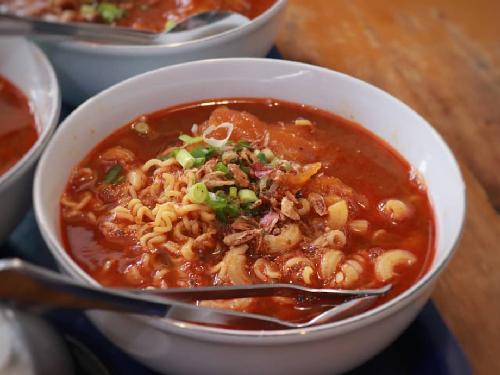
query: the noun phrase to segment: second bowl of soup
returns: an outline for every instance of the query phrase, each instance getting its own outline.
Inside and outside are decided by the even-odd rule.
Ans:
[[[2,208],[0,215],[0,243],[6,238],[15,226],[22,218],[31,205],[31,197],[34,168],[38,157],[44,148],[57,124],[59,114],[60,102],[59,89],[55,74],[48,60],[38,48],[31,43],[21,38],[0,38],[0,204]]]
[[[227,10],[240,13],[250,18],[249,22],[236,28],[230,28],[219,26],[220,32],[206,37],[198,37],[188,41],[155,45],[129,45],[93,43],[82,41],[71,41],[56,42],[48,40],[40,44],[55,66],[61,85],[64,101],[73,105],[77,105],[106,88],[132,76],[161,67],[199,59],[230,57],[261,57],[266,55],[273,45],[286,0],[191,0],[175,1],[171,0],[147,1],[98,1],[90,2],[81,0],[56,2],[47,0],[40,0],[36,2],[23,0],[19,1],[7,0],[0,7],[6,11],[65,21],[94,22],[115,26],[129,27],[141,30],[158,32],[170,28],[175,22],[195,13],[210,10]]]
[[[65,121],[39,166],[35,188],[36,213],[42,232],[63,270],[80,280],[110,287],[165,288],[270,283],[294,283],[319,288],[366,289],[391,284],[393,289],[363,313],[335,322],[299,330],[234,323],[228,326],[199,325],[179,319],[150,319],[100,312],[91,313],[93,321],[118,345],[142,362],[162,372],[275,373],[340,372],[361,363],[393,340],[411,321],[428,298],[433,282],[452,252],[463,218],[463,186],[456,163],[443,141],[418,115],[390,96],[362,82],[334,72],[297,63],[264,60],[238,59],[208,61],[177,66],[138,76],[107,91],[86,103]],[[200,305],[264,314],[295,321],[308,319],[329,307],[327,300],[275,297],[204,301]],[[193,354],[200,362],[181,358],[185,350]],[[288,360],[275,361],[282,355]]]

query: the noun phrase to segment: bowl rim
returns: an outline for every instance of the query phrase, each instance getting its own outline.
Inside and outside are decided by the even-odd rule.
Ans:
[[[460,215],[460,221],[457,234],[442,260],[438,264],[435,257],[432,264],[437,266],[428,270],[416,283],[399,295],[383,304],[372,309],[346,319],[330,323],[299,329],[265,330],[248,330],[230,329],[211,327],[164,318],[160,319],[135,315],[127,315],[131,318],[139,320],[162,331],[192,337],[199,339],[203,337],[209,340],[235,341],[239,337],[246,343],[251,339],[266,337],[268,339],[286,337],[298,340],[311,339],[312,333],[322,333],[336,329],[335,336],[356,329],[355,323],[365,326],[376,320],[386,317],[408,305],[421,293],[431,286],[437,277],[447,265],[455,252],[462,233],[465,220],[466,204],[465,184],[458,162],[449,147],[438,132],[426,120],[410,107],[400,100],[379,88],[369,83],[343,73],[321,67],[294,61],[259,58],[228,58],[195,61],[168,66],[141,74],[114,85],[86,101],[65,119],[59,130],[65,129],[80,112],[102,98],[113,95],[114,91],[152,75],[161,74],[165,71],[172,71],[186,69],[195,69],[201,65],[220,64],[243,64],[248,63],[253,65],[264,64],[286,65],[301,69],[335,76],[339,79],[350,81],[351,84],[365,86],[377,94],[385,97],[396,106],[400,107],[421,121],[429,132],[429,137],[435,138],[441,145],[444,155],[456,169],[460,182],[457,188],[461,195],[461,204],[456,213]],[[48,153],[44,153],[36,170],[33,194],[35,211],[35,215],[43,237],[52,253],[57,260],[60,267],[72,276],[94,285],[101,286],[80,268],[67,253],[57,233],[53,233],[45,226],[44,215],[41,210],[42,171],[45,164],[45,159]],[[53,143],[58,139],[56,132]]]
[[[32,42],[24,38],[6,38],[9,40],[15,40],[26,45],[30,49],[33,56],[36,55],[36,60],[38,64],[43,66],[43,69],[47,74],[49,81],[48,87],[53,93],[51,103],[52,106],[46,126],[42,128],[35,115],[35,122],[39,131],[37,132],[38,137],[36,141],[24,155],[10,168],[6,172],[0,176],[0,192],[2,192],[24,173],[32,164],[43,150],[49,141],[50,137],[57,125],[60,113],[61,105],[61,95],[57,77],[53,67],[47,57],[39,47]],[[16,85],[16,86],[28,100],[31,109],[34,109],[34,104],[29,95]],[[10,81],[10,78],[3,75],[2,76]]]
[[[132,55],[141,56],[161,55],[175,53],[186,53],[201,48],[209,48],[219,44],[226,43],[258,28],[272,18],[278,15],[286,4],[288,0],[276,0],[269,8],[246,24],[240,26],[226,31],[209,36],[189,41],[159,45],[133,45],[103,44],[81,41],[65,41],[56,44],[58,47],[77,52],[85,52],[99,55],[100,54],[116,56],[128,56]]]

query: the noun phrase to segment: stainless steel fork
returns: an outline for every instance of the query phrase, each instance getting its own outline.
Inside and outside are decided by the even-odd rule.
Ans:
[[[301,328],[347,317],[367,308],[378,297],[385,294],[391,289],[391,284],[378,289],[353,290],[335,289],[314,289],[292,284],[259,284],[236,286],[220,286],[189,288],[156,289],[148,290],[106,288],[95,285],[84,285],[58,273],[27,263],[18,259],[0,260],[0,302],[12,307],[46,308],[59,307],[82,310],[97,309],[171,318],[203,323],[216,321],[220,322],[221,318],[237,318],[254,320],[277,324],[282,327]],[[265,315],[248,313],[225,309],[219,309],[200,306],[191,302],[203,300],[272,296],[296,296],[305,295],[327,298],[332,298],[335,302],[332,307],[305,322],[292,322]]]

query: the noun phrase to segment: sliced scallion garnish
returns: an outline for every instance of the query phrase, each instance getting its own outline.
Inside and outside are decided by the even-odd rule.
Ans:
[[[221,172],[223,172],[225,174],[229,173],[229,169],[224,163],[220,162],[219,161],[216,165],[215,170]]]
[[[201,182],[195,184],[190,187],[187,194],[189,199],[194,203],[200,204],[205,202],[208,196],[208,190],[205,184]]]
[[[191,155],[196,158],[204,157],[207,158],[211,156],[215,151],[215,149],[214,148],[210,146],[206,147],[199,145],[201,146],[197,146],[191,150]]]
[[[141,121],[133,124],[132,127],[133,130],[142,135],[146,135],[149,134],[150,129],[148,124],[145,122]]]
[[[200,157],[198,158],[194,158],[194,162],[193,166],[195,167],[199,167],[205,164],[206,159],[204,158],[206,157]]]
[[[178,139],[184,142],[184,145],[189,145],[201,142],[203,141],[203,138],[201,136],[197,137],[192,137],[186,134],[183,134],[179,136]]]
[[[195,162],[195,158],[187,151],[184,149],[179,149],[176,154],[175,157],[176,159],[183,168],[186,169],[192,168]]]
[[[238,192],[238,196],[242,204],[251,203],[252,203],[258,200],[258,198],[253,190],[247,189],[243,189],[239,191]]]
[[[108,23],[112,23],[119,19],[124,15],[124,11],[122,9],[115,5],[111,3],[103,2],[98,5],[96,10],[100,15],[104,21]]]
[[[103,182],[107,184],[112,184],[118,181],[121,176],[123,169],[121,165],[117,164],[116,164],[108,170],[103,179]]]
[[[233,199],[236,199],[238,197],[237,192],[237,188],[235,186],[231,186],[229,189],[229,197]]]
[[[257,157],[262,163],[267,164],[267,160],[266,155],[262,152],[258,152],[257,155]]]

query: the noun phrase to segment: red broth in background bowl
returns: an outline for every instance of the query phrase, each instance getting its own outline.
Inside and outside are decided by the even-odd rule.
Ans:
[[[54,1],[46,0],[5,0],[3,6],[4,10],[15,13],[52,19],[63,22],[71,21],[76,22],[95,22],[155,32],[159,32],[172,27],[178,22],[194,14],[214,10],[231,11],[239,13],[252,19],[258,16],[268,9],[277,0],[186,0],[182,1],[170,0],[159,0],[109,1],[91,2],[84,0]]]
[[[38,135],[35,125],[35,120],[29,104],[28,98],[13,84],[0,75],[0,175],[4,174],[7,170],[13,166],[32,146],[36,142]]]
[[[33,171],[38,158],[48,141],[58,121],[60,106],[59,86],[54,72],[48,60],[38,47],[22,38],[1,37],[0,42],[0,205],[2,209],[0,213],[0,243],[6,238],[22,218],[31,205],[32,183]]]

